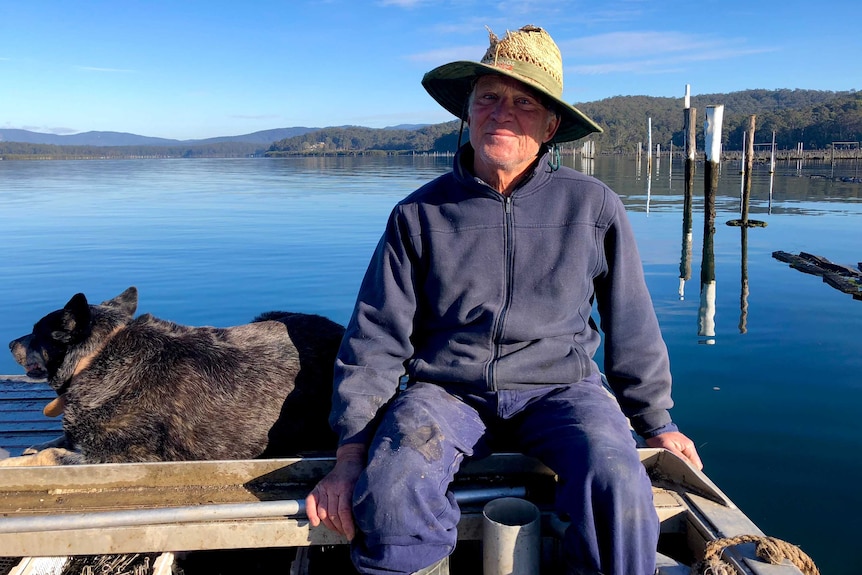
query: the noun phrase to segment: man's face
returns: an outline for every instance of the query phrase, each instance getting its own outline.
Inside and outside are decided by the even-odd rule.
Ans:
[[[476,173],[481,177],[489,170],[497,173],[520,174],[535,158],[541,144],[550,140],[559,125],[559,118],[544,107],[535,92],[520,82],[503,76],[487,75],[479,78],[475,86],[469,111],[468,123],[470,130],[470,142],[475,151]]]

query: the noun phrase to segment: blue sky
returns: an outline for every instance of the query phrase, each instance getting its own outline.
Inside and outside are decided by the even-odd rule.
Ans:
[[[683,96],[686,83],[694,95],[756,88],[841,90],[862,89],[862,2],[858,0],[823,0],[818,3],[799,0],[675,0],[539,1],[405,0],[137,1],[1,0],[0,5],[0,127],[66,134],[95,130],[115,131],[178,139],[196,139],[296,126],[317,127],[352,124],[372,127],[441,122],[453,119],[421,89],[421,75],[439,64],[460,59],[479,60],[489,44],[485,25],[499,35],[530,23],[546,28],[561,48],[565,69],[564,98],[576,104],[618,95]]]

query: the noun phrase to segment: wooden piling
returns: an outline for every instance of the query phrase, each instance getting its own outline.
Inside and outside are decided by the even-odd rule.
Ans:
[[[751,115],[749,119],[749,127],[747,133],[747,144],[745,150],[745,172],[743,192],[741,212],[741,219],[747,224],[749,217],[749,204],[751,189],[751,185],[754,157],[754,145],[756,121],[756,115]]]
[[[740,219],[727,221],[727,225],[731,226],[754,227],[767,227],[766,222],[749,218],[749,210],[754,157],[754,145],[756,121],[756,116],[752,115],[749,119],[749,129],[745,132],[746,138],[743,161],[745,166],[741,180],[741,215]],[[771,198],[770,200],[770,210],[771,208]]]
[[[776,133],[774,130],[772,133],[771,155],[770,162],[770,181],[769,188],[768,209],[768,213],[771,214],[773,196],[775,172],[776,146]]]
[[[686,189],[689,193],[693,189],[694,183],[696,148],[695,130],[696,108],[687,108],[684,116],[685,124],[685,175]]]
[[[684,164],[685,192],[686,198],[690,200],[689,196],[692,194],[694,183],[695,160],[696,152],[696,132],[695,127],[696,113],[696,109],[690,106],[690,85],[685,85],[684,110]]]

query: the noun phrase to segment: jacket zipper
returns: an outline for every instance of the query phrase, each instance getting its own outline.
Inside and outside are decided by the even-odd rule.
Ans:
[[[503,281],[505,290],[503,302],[493,330],[491,343],[493,347],[492,356],[489,361],[487,372],[487,380],[491,391],[497,391],[496,372],[496,365],[501,352],[501,340],[506,317],[510,307],[513,288],[512,281],[514,273],[514,229],[512,210],[512,196],[505,196],[503,200],[504,218],[505,222],[503,243],[505,256]]]

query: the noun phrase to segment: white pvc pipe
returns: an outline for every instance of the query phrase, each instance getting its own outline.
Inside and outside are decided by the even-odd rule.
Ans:
[[[485,505],[483,513],[483,575],[538,575],[540,567],[541,529],[541,515],[539,509],[532,503],[523,499],[506,497],[493,500]]]
[[[724,106],[716,105],[706,107],[706,121],[704,126],[705,138],[705,146],[706,158],[708,162],[719,163],[721,158],[721,140]]]

